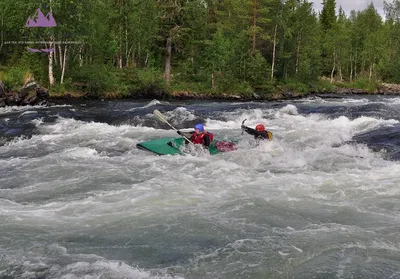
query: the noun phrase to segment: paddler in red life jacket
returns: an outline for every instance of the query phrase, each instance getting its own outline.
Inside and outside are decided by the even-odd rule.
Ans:
[[[264,125],[263,124],[259,124],[253,129],[242,124],[241,128],[246,132],[251,135],[253,135],[256,140],[266,140],[264,139],[272,140],[273,136],[271,132],[266,130]]]
[[[192,143],[197,144],[201,144],[208,149],[210,145],[213,140],[214,136],[210,133],[204,130],[204,126],[201,124],[196,124],[194,128],[195,130],[194,132],[190,132],[184,133],[186,132],[176,131],[179,135],[187,137]]]

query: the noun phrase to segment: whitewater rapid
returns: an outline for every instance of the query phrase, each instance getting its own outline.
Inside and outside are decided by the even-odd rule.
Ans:
[[[379,97],[351,98],[325,99],[315,98],[293,102],[260,103],[188,102],[99,102],[50,107],[32,107],[0,109],[0,122],[3,144],[0,148],[0,278],[293,278],[400,278],[399,162],[391,158],[385,148],[375,149],[382,141],[363,140],[387,129],[395,133],[399,127],[400,99]],[[151,114],[154,109],[162,111],[171,123],[181,129],[189,129],[199,121],[220,138],[240,140],[238,150],[213,156],[209,155],[158,156],[136,148],[137,143],[157,138],[179,136]],[[251,136],[242,133],[240,126],[244,119],[250,128],[261,122],[275,135],[273,140],[256,146]],[[364,135],[362,142],[353,139]],[[387,138],[383,133],[379,139]]]

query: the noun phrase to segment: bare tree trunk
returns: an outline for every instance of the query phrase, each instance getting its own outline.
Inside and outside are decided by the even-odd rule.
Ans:
[[[53,52],[54,51],[49,52],[49,62],[48,71],[49,81],[49,85],[52,86],[54,85],[54,81],[53,66],[53,59],[54,55],[53,55],[56,50]],[[50,48],[56,47],[54,45],[54,39],[52,35],[51,39]]]
[[[215,90],[215,80],[214,73],[212,73],[211,76],[211,80],[212,90]]]
[[[61,71],[62,71],[63,65],[63,56],[62,45],[60,45],[62,44],[58,45],[59,59],[60,60],[59,63]],[[63,78],[61,74],[60,83],[61,85],[63,82]],[[58,61],[56,60],[58,59],[54,58],[55,61]],[[57,49],[56,47],[56,51],[57,53]]]
[[[128,35],[128,25],[127,16],[125,16],[125,52],[126,66],[128,69],[129,65],[129,52]]]
[[[67,52],[68,46],[66,45],[65,44],[63,56],[62,67],[61,75],[60,84],[63,84],[64,83],[64,79],[66,66],[66,62]]]
[[[129,59],[132,55],[132,63],[133,67],[136,67],[135,59],[134,54],[135,56],[135,53],[131,51],[133,51],[133,46],[131,46],[129,50],[127,55],[127,59]],[[129,65],[129,63],[127,63],[127,68]]]
[[[296,57],[295,72],[297,76],[299,71],[300,55],[300,48],[302,36],[302,30],[300,30],[299,33],[297,41]]]
[[[341,52],[339,49],[338,65],[339,77],[341,82],[343,82],[342,67],[342,59]]]
[[[139,64],[141,60],[141,45],[139,41],[138,45],[138,49],[137,60]],[[148,57],[148,51],[146,54],[145,62],[145,66],[147,67]]]
[[[171,86],[170,85],[171,64],[172,48],[172,38],[170,37],[168,37],[166,42],[167,52],[168,53],[166,57],[165,64],[165,78],[167,87]]]
[[[257,0],[253,0],[253,29],[252,46],[251,55],[254,55],[256,47],[256,36],[257,18]]]
[[[53,51],[50,51],[49,54],[49,64],[48,71],[49,81],[49,85],[50,87],[54,85],[54,81],[53,64],[53,59],[55,50],[56,52],[55,46],[54,37],[52,34],[51,38],[50,49],[53,48],[54,48],[54,53]],[[52,13],[52,7],[51,9],[52,0],[50,0],[50,13]]]
[[[118,56],[117,58],[118,62],[118,66],[121,70],[123,66],[122,61],[122,27],[123,29],[121,20],[119,20],[119,41]],[[120,16],[122,16],[122,0],[120,0],[119,3],[120,12]]]
[[[1,19],[1,33],[0,37],[1,35],[0,51],[1,51],[4,44],[4,15],[2,12]]]
[[[369,71],[369,81],[371,81],[373,73],[374,62],[372,63],[371,63]]]
[[[54,50],[53,57],[53,62],[54,64],[52,65],[57,66],[58,66],[57,55],[57,45],[54,44],[53,46]],[[51,41],[54,42],[54,39]]]
[[[83,45],[81,45],[79,49],[79,67],[82,67],[83,65],[83,53],[82,55],[83,49]]]
[[[333,67],[331,72],[330,83],[333,83],[334,77],[334,73],[336,69],[336,49],[334,49],[333,59],[334,59],[333,63]]]
[[[350,56],[350,79],[349,79],[351,83],[353,80],[353,58],[351,54]]]
[[[277,29],[278,25],[276,22],[274,30],[273,47],[273,53],[271,69],[271,82],[274,78],[275,61],[276,57],[276,45]]]
[[[62,60],[63,58],[62,51],[62,45],[60,45],[62,44],[58,45],[59,57],[59,63],[61,69],[63,64]],[[54,60],[57,61],[56,57],[54,57]]]
[[[354,62],[354,78],[357,78],[357,52],[355,53]]]

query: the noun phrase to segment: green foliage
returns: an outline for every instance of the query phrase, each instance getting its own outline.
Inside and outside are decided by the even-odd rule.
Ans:
[[[120,80],[121,84],[123,84],[126,89],[126,96],[138,96],[145,97],[146,94],[164,95],[166,91],[165,81],[163,78],[163,73],[155,68],[146,68],[144,69],[131,69],[120,72]]]
[[[206,82],[178,82],[180,83],[175,83],[173,84],[171,89],[172,91],[183,92],[189,92],[210,94],[210,95],[215,93],[211,88],[210,84]]]
[[[269,80],[267,79],[270,75],[271,70],[268,64],[268,63],[258,50],[253,56],[249,57],[248,62],[249,66],[247,68],[246,79],[249,83],[252,86],[256,86],[264,84],[265,82]]]
[[[282,87],[283,89],[292,91],[302,93],[307,93],[309,90],[309,86],[306,84],[302,82],[294,80],[288,80]]]
[[[21,87],[27,72],[44,86],[49,86],[49,59],[45,53],[27,53],[25,44],[3,44],[7,41],[72,41],[67,46],[64,84],[60,84],[61,79],[64,44],[56,45],[57,52],[53,61],[53,70],[56,83],[52,88],[57,91],[82,90],[91,97],[143,95],[139,92],[166,91],[165,72],[168,54],[166,44],[167,39],[171,39],[171,90],[198,91],[214,94],[220,94],[225,92],[247,94],[254,92],[272,92],[277,84],[287,84],[287,88],[302,92],[309,90],[330,90],[331,84],[320,83],[319,76],[331,77],[333,81],[340,81],[340,86],[353,86],[373,90],[376,80],[400,83],[400,0],[385,3],[385,22],[372,4],[364,10],[346,15],[341,8],[335,14],[336,0],[323,0],[323,8],[319,17],[313,10],[309,0],[232,0],[216,1],[212,0],[108,1],[51,1],[52,11],[57,23],[57,28],[24,28],[27,16],[32,16],[38,7],[38,1],[4,0],[0,2],[0,46],[0,64],[8,67],[1,75],[9,88]],[[50,46],[31,43],[30,47],[41,48]],[[274,64],[274,75],[270,74]]]
[[[147,86],[157,86],[163,88],[165,87],[165,83],[163,77],[163,73],[158,70],[159,69],[153,68],[148,68],[146,69],[138,70],[137,73],[138,81],[140,81],[141,85],[146,87]]]
[[[400,83],[400,60],[398,57],[394,57],[392,60],[380,65],[380,72],[383,79],[388,82],[393,83]]]
[[[372,93],[376,91],[377,87],[379,86],[379,82],[375,80],[370,80],[368,77],[364,76],[366,77],[361,76],[353,82],[345,83],[336,82],[331,85],[342,88],[346,88],[353,89],[351,88],[360,89],[364,91]]]
[[[378,86],[378,82],[365,77],[361,77],[356,80],[356,81],[352,83],[351,87],[354,88],[362,89],[372,93],[375,92]]]
[[[91,65],[80,68],[77,68],[72,71],[71,76],[74,81],[73,85],[87,93],[90,98],[100,98],[104,96],[106,92],[111,91],[115,91],[119,89],[123,89],[117,76],[117,70],[112,67],[104,65]]]
[[[335,15],[336,1],[334,0],[323,0],[323,4],[322,2],[323,7],[321,13],[320,20],[324,31],[326,32],[333,28],[333,27],[336,22],[336,13]]]
[[[51,89],[51,93],[63,94],[67,93],[71,93],[71,91],[75,91],[75,90],[72,79],[73,78],[69,78],[65,80],[63,84],[55,84]]]
[[[335,85],[327,81],[319,80],[315,81],[314,81],[309,84],[309,92],[312,93],[329,92],[333,92]]]
[[[22,55],[21,59],[19,61],[19,67],[27,69],[27,70],[33,74],[33,78],[39,83],[47,86],[47,71],[46,65],[47,67],[48,58],[46,54],[37,55],[37,53],[33,53],[25,52]]]
[[[13,67],[1,72],[0,73],[0,78],[4,83],[6,91],[11,90],[19,90],[24,83],[24,81],[27,77],[31,75],[31,73],[25,68],[15,67]]]
[[[240,79],[236,79],[231,75],[227,74],[216,78],[215,83],[216,88],[215,92],[218,93],[232,93],[237,94],[250,95],[254,91],[250,84],[248,82],[239,80]]]

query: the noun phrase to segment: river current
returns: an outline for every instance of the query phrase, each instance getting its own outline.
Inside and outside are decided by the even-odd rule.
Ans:
[[[349,96],[337,98],[315,98],[292,101],[268,102],[219,102],[105,101],[82,102],[46,107],[9,107],[0,109],[0,278],[8,279],[81,278],[183,278],[187,279],[212,278],[363,278],[400,279],[400,98],[385,96]],[[239,150],[211,156],[203,153],[172,156],[160,156],[136,148],[136,143],[164,137],[179,137],[176,132],[157,120],[151,112],[159,109],[175,127],[189,130],[199,121],[218,138],[239,140]],[[255,145],[251,135],[243,134],[240,128],[243,119],[250,128],[262,122],[274,135],[274,140]]]

